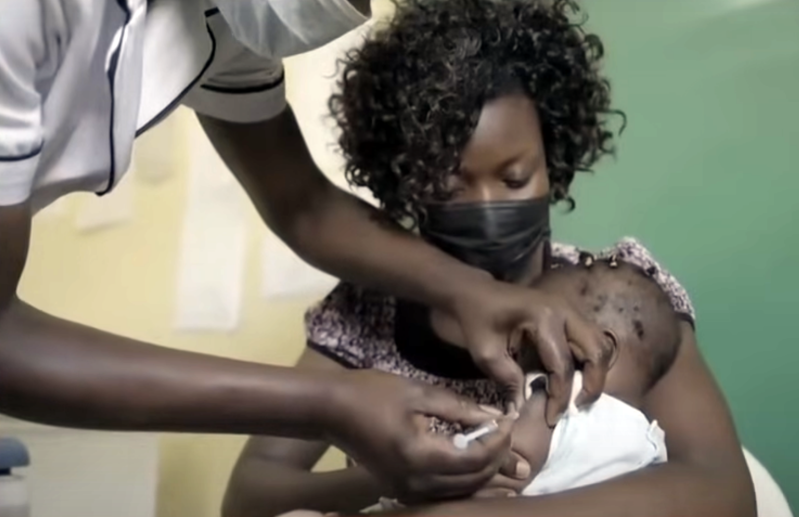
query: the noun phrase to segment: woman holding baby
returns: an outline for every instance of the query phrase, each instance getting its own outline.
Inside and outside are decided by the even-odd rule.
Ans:
[[[601,75],[602,42],[574,22],[572,1],[419,0],[401,3],[391,24],[375,34],[345,61],[341,92],[330,103],[339,124],[350,183],[371,190],[389,221],[413,225],[429,243],[501,280],[554,292],[605,331],[613,352],[604,395],[591,407],[584,407],[579,383],[573,390],[573,403],[564,415],[546,415],[540,384],[532,383],[512,431],[515,466],[506,468],[472,498],[401,509],[401,514],[452,515],[755,515],[754,492],[727,405],[703,360],[694,333],[694,311],[685,289],[636,240],[626,239],[594,256],[550,241],[549,206],[562,201],[575,207],[568,190],[575,176],[613,152],[612,111],[608,81]],[[296,367],[311,370],[374,369],[445,387],[485,405],[500,409],[504,393],[475,366],[458,327],[422,306],[343,282],[306,315],[308,346]],[[298,508],[350,514],[382,502],[382,510],[410,501],[389,491],[357,464],[336,472],[314,473],[310,470],[331,444],[290,438],[252,437],[238,461],[227,492],[224,513],[231,517],[266,516]],[[522,354],[517,359],[531,375],[550,359]],[[452,433],[460,430],[437,420],[430,422],[435,431]],[[446,485],[437,496],[449,499]],[[575,357],[578,367],[587,358]]]

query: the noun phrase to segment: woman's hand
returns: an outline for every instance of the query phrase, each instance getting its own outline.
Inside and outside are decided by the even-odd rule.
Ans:
[[[437,313],[433,323],[437,330],[446,328],[447,338],[466,347],[479,367],[488,375],[507,387],[510,409],[519,409],[523,400],[523,373],[512,355],[523,346],[533,346],[545,371],[549,373],[546,418],[550,426],[555,425],[568,405],[576,359],[583,365],[584,379],[583,390],[577,401],[578,405],[588,404],[596,400],[602,392],[613,349],[612,344],[599,328],[582,317],[563,299],[532,289],[487,279],[480,282],[472,282],[456,295],[443,313]]]
[[[427,500],[468,496],[480,488],[502,468],[513,473],[516,460],[509,455],[511,421],[445,389],[405,379],[398,376],[371,370],[344,372],[338,381],[331,384],[327,429],[331,429],[330,442],[339,447],[393,489],[393,494],[404,501],[417,502]],[[465,450],[456,449],[450,437],[429,432],[430,416],[472,428],[493,418],[499,421],[499,430],[484,438],[474,442]]]

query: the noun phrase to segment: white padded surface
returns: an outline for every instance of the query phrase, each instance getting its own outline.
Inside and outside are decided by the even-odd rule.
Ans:
[[[756,497],[758,517],[794,517],[786,499],[779,486],[762,464],[748,451],[744,447],[743,451],[754,485]]]

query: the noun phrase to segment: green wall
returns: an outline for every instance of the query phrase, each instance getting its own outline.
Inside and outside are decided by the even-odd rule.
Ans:
[[[626,234],[638,237],[685,284],[697,308],[699,343],[731,405],[742,441],[766,466],[781,485],[794,509],[799,507],[799,382],[789,381],[799,365],[799,343],[795,338],[799,316],[799,201],[799,152],[799,0],[594,0],[587,3],[590,28],[604,38],[616,106],[626,111],[630,122],[620,141],[618,159],[605,161],[594,176],[579,177],[575,189],[577,211],[556,219],[555,234],[559,240],[592,247],[602,246]]]

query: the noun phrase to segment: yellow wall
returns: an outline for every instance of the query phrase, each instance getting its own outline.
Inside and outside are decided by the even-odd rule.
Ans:
[[[77,213],[88,204],[97,202],[93,194],[76,194],[65,199],[60,212],[45,212],[36,218],[29,261],[20,287],[24,299],[55,315],[137,339],[179,349],[283,365],[293,364],[304,344],[301,315],[315,297],[271,303],[260,297],[258,256],[262,224],[250,209],[251,226],[241,324],[235,332],[182,334],[172,330],[178,253],[186,196],[189,132],[199,130],[192,112],[180,109],[161,125],[138,139],[135,156],[140,171],[147,166],[154,153],[163,153],[164,142],[168,142],[172,174],[158,184],[146,183],[134,173],[122,181],[133,190],[135,211],[131,222],[89,233],[79,232],[74,225]],[[162,437],[158,513],[160,517],[216,517],[229,473],[244,437],[169,435]],[[357,32],[311,54],[294,58],[286,62],[288,95],[318,164],[337,181],[341,181],[340,160],[330,145],[335,140],[325,119],[327,98],[334,81],[336,55],[359,40]],[[341,454],[330,454],[320,464],[320,469],[342,464]],[[389,12],[387,2],[377,2],[375,12],[378,17]]]

